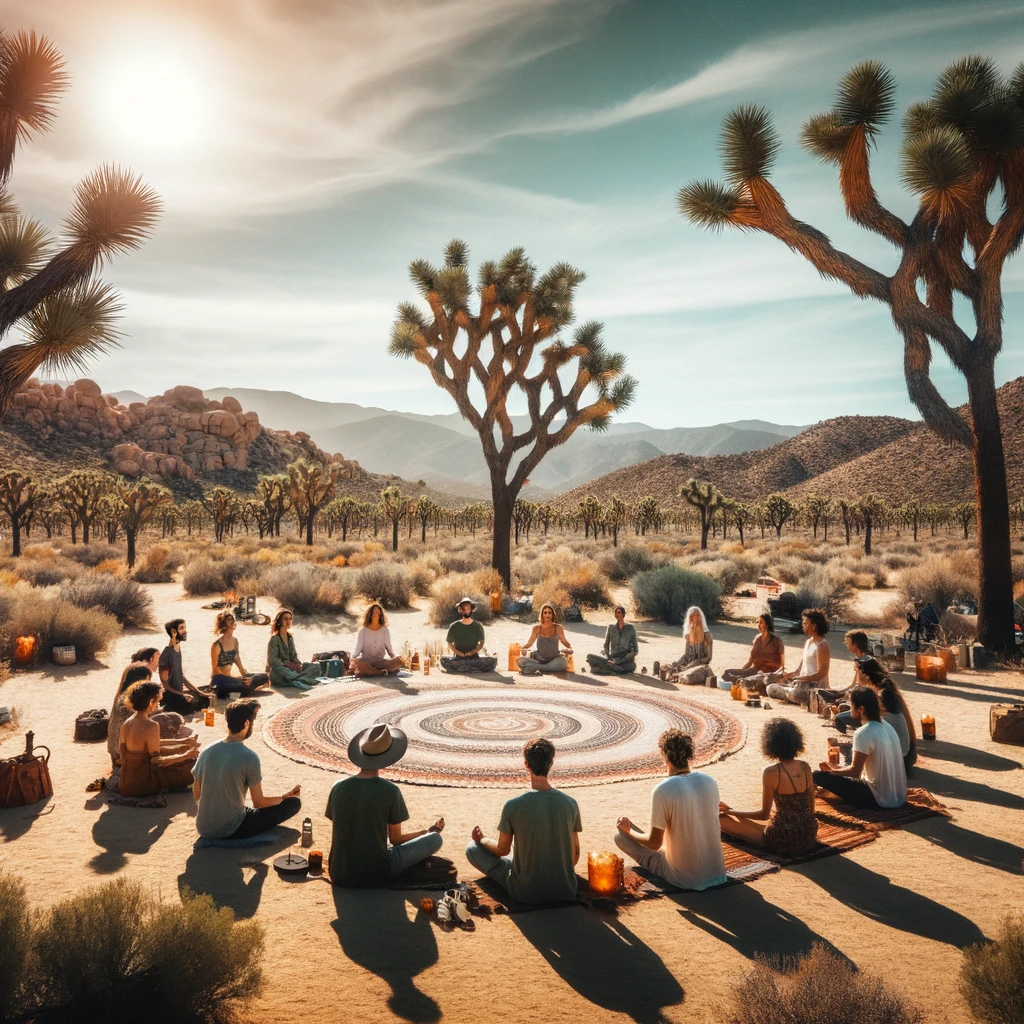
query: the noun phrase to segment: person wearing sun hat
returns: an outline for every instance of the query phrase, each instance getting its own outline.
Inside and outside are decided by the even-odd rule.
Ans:
[[[485,644],[484,626],[472,616],[477,604],[470,597],[464,596],[457,605],[460,618],[450,625],[446,639],[451,654],[441,658],[441,665],[443,670],[450,673],[470,673],[477,674],[495,671],[498,660],[494,657],[483,657],[479,653]]]
[[[359,887],[380,887],[440,850],[445,822],[442,817],[429,828],[405,832],[401,825],[410,818],[398,785],[379,777],[380,771],[398,762],[406,752],[408,742],[404,731],[386,724],[378,723],[354,735],[348,747],[348,758],[360,770],[357,774],[336,782],[330,791],[325,814],[333,824],[328,866],[331,882],[337,885]]]

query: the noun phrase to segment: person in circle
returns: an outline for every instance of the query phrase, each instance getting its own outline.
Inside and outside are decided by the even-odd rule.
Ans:
[[[614,608],[614,622],[608,626],[600,655],[590,654],[586,656],[586,661],[594,674],[604,674],[627,675],[635,672],[638,643],[635,626],[625,622],[626,610],[621,605]]]
[[[241,658],[238,640],[235,635],[236,619],[230,610],[220,611],[215,620],[214,633],[217,638],[211,646],[211,664],[212,670],[211,683],[219,700],[233,693],[249,696],[255,694],[257,690],[269,683],[269,677],[264,673],[253,675],[246,673]],[[234,666],[238,668],[240,675],[236,677],[233,673]]]
[[[541,607],[538,621],[534,626],[528,641],[524,646],[524,652],[534,648],[534,653],[530,655],[524,654],[516,660],[520,673],[527,675],[538,675],[545,672],[552,673],[559,673],[568,671],[568,661],[566,655],[572,653],[572,649],[564,634],[563,628],[556,620],[555,608],[550,604],[546,603]],[[564,654],[560,649],[560,644],[564,649]]]
[[[697,606],[693,606],[688,609],[683,621],[685,644],[682,658],[666,667],[668,677],[679,683],[690,685],[705,685],[709,687],[717,687],[717,678],[711,667],[713,651],[713,638],[702,609]]]
[[[186,789],[193,784],[192,770],[195,765],[200,746],[195,735],[183,743],[160,741],[160,726],[148,717],[157,713],[162,692],[161,684],[153,681],[139,681],[131,685],[123,698],[134,713],[122,725],[119,732],[120,768],[118,791],[121,796],[140,797],[151,796],[166,790]]]
[[[822,609],[810,608],[802,612],[802,629],[807,638],[798,670],[784,674],[779,682],[769,683],[766,688],[767,695],[773,699],[798,705],[808,705],[811,690],[819,687],[828,688],[830,653],[825,637],[829,630],[829,622]]]
[[[780,678],[785,666],[785,647],[781,638],[775,634],[774,618],[769,613],[762,613],[757,620],[757,634],[754,639],[748,658],[744,665],[736,669],[727,669],[722,674],[722,680],[731,683],[738,681],[742,683],[747,690],[756,690],[764,695],[767,682],[775,681],[777,673]]]
[[[798,758],[804,749],[804,738],[799,727],[788,718],[774,717],[765,724],[761,737],[761,751],[773,762],[762,772],[762,806],[756,810],[738,811],[723,802],[719,805],[721,831],[784,856],[799,856],[816,848],[818,823],[815,813],[815,788],[811,766]]]
[[[446,639],[451,654],[441,658],[441,665],[443,670],[450,673],[471,673],[476,674],[494,671],[497,665],[497,658],[489,656],[485,657],[480,654],[485,642],[484,626],[472,616],[477,604],[467,595],[459,601],[457,607],[460,618],[450,625]]]
[[[403,660],[394,653],[386,615],[380,602],[374,602],[366,609],[361,626],[356,638],[354,651],[351,657],[350,668],[354,675],[363,677],[385,675],[399,671],[403,666]]]
[[[280,609],[271,623],[271,637],[268,644],[267,669],[271,682],[278,686],[308,689],[317,684],[320,673],[320,666],[315,663],[307,663],[300,661],[291,629],[293,622],[293,613],[287,609]]]

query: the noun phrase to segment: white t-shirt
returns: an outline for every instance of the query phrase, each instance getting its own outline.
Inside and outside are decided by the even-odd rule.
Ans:
[[[385,625],[376,631],[364,626],[358,631],[353,657],[361,658],[369,662],[382,661],[389,657],[393,656],[393,651],[389,629]]]
[[[899,737],[894,729],[884,721],[869,721],[854,732],[852,744],[853,753],[861,752],[867,755],[862,775],[879,806],[885,808],[901,807],[906,801],[907,791],[906,775]]]
[[[669,883],[684,888],[701,890],[727,882],[720,832],[719,813],[719,791],[716,781],[710,776],[696,771],[685,775],[670,776],[655,787],[652,794],[651,827],[665,830],[663,850],[666,863],[662,874]]]

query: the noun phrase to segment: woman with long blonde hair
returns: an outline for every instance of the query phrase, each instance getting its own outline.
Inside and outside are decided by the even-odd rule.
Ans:
[[[698,606],[690,606],[683,620],[684,650],[682,658],[667,666],[667,675],[676,682],[693,685],[717,686],[717,678],[710,665],[713,652],[713,639],[707,625],[707,621],[703,612]]]
[[[567,655],[572,653],[572,649],[564,634],[563,628],[557,621],[554,607],[546,602],[540,609],[538,622],[534,626],[529,639],[523,648],[523,654],[517,660],[519,671],[527,675],[538,675],[542,673],[559,673],[568,671]],[[536,649],[532,656],[526,653],[536,645]],[[564,654],[560,650],[560,643],[564,649]]]
[[[351,657],[350,669],[355,676],[386,676],[401,669],[404,661],[394,653],[386,615],[381,604],[375,601],[366,609],[361,626],[356,638],[354,651]]]

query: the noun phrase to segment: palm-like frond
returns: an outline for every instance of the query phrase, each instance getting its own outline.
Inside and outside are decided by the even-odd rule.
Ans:
[[[934,102],[943,122],[967,133],[973,133],[979,112],[991,99],[999,86],[999,75],[992,59],[974,56],[957,61],[947,67],[938,78],[934,95]]]
[[[487,260],[481,263],[478,272],[478,291],[482,292],[486,288],[497,283],[498,277],[498,272],[496,263],[492,260]]]
[[[1008,88],[1012,97],[1019,107],[1024,108],[1024,62],[1018,65],[1010,79],[1008,84]]]
[[[894,107],[895,80],[886,67],[877,61],[869,60],[857,64],[844,76],[839,85],[835,111],[844,123],[861,126],[872,132],[889,118]]]
[[[1008,88],[999,88],[993,95],[988,102],[981,106],[975,116],[973,130],[974,141],[982,150],[995,155],[1004,155],[1024,145],[1024,109],[1018,105]]]
[[[38,354],[37,365],[43,365],[47,370],[63,376],[82,371],[90,358],[118,344],[119,333],[114,326],[122,309],[117,295],[109,285],[97,279],[90,279],[52,294],[42,301],[25,319],[25,333],[31,346]]]
[[[408,358],[412,356],[420,345],[421,334],[418,328],[413,324],[400,320],[393,325],[389,346],[389,354],[401,358]]]
[[[411,279],[425,298],[432,292],[436,291],[437,285],[438,270],[425,259],[417,259],[410,264],[409,273]]]
[[[46,230],[39,221],[25,219],[15,215],[0,215],[0,292],[38,271],[45,263],[49,253],[50,239]]]
[[[602,334],[604,325],[597,321],[588,321],[579,325],[574,332],[573,337],[574,346],[581,347],[591,352],[603,347]]]
[[[420,329],[426,329],[427,322],[418,306],[413,303],[400,303],[397,311],[399,320]]]
[[[921,101],[910,104],[903,115],[902,124],[905,135],[917,135],[941,127],[942,123],[941,115],[934,103],[927,101]]]
[[[969,181],[974,169],[970,147],[964,136],[954,128],[944,127],[913,136],[905,140],[901,157],[901,176],[907,188],[922,197],[922,202],[931,207],[936,214],[944,216],[967,200],[969,189]]]
[[[464,267],[468,263],[469,257],[469,252],[468,245],[460,239],[453,239],[446,246],[444,251],[446,268]]]
[[[845,150],[852,128],[835,110],[810,117],[805,123],[801,131],[801,145],[827,163],[839,163]]]
[[[732,217],[740,204],[740,194],[736,188],[728,188],[712,180],[694,181],[680,189],[677,195],[677,205],[682,215],[699,227],[714,230],[720,230],[732,221]]]
[[[162,203],[156,192],[144,184],[141,178],[128,170],[111,165],[104,165],[85,178],[76,188],[74,202],[65,222],[66,230],[76,242],[84,246],[94,258],[100,260],[139,248],[151,233],[162,208]]]
[[[453,316],[460,311],[468,310],[468,299],[471,292],[471,286],[468,274],[464,267],[451,267],[447,266],[438,275],[436,289],[444,307],[449,316]]]
[[[767,176],[781,144],[772,123],[770,114],[765,107],[756,105],[743,105],[727,115],[723,124],[721,144],[726,179],[734,184],[743,184],[755,178]]]
[[[614,407],[615,411],[621,411],[633,404],[638,384],[636,378],[631,375],[622,375],[615,383],[609,395],[609,399]]]

